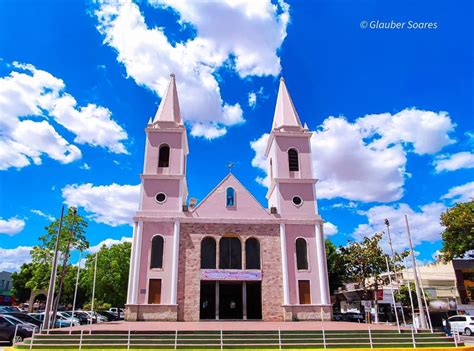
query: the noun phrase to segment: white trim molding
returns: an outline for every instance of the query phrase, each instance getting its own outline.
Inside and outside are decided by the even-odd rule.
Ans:
[[[174,223],[173,247],[173,262],[172,266],[171,289],[171,299],[170,304],[174,305],[177,304],[177,293],[178,275],[179,253],[179,245],[180,227],[180,223],[177,219]]]
[[[330,299],[328,279],[328,275],[326,258],[324,236],[323,231],[322,224],[318,224],[315,226],[316,246],[317,257],[318,267],[318,273],[320,286],[321,300],[320,304],[326,305],[330,304]]]
[[[286,245],[286,239],[285,226],[284,224],[280,224],[280,239],[281,245],[282,267],[283,289],[284,305],[288,305],[289,303],[289,297],[288,274],[287,254]]]

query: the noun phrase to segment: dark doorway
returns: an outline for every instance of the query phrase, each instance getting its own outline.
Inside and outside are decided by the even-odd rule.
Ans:
[[[215,295],[216,287],[216,282],[209,282],[201,281],[200,304],[200,319],[216,319],[216,307],[215,309],[216,301],[216,293]]]
[[[262,312],[261,289],[261,282],[246,282],[246,289],[247,311],[247,319],[262,319]]]
[[[219,283],[219,319],[243,319],[242,287],[242,282],[236,283]]]

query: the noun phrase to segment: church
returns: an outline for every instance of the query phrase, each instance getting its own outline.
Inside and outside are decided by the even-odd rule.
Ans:
[[[134,218],[133,236],[127,301],[125,314],[128,321],[181,321],[236,320],[286,321],[309,320],[331,320],[332,306],[330,300],[322,219],[318,212],[310,142],[311,134],[306,125],[302,125],[284,81],[281,77],[271,131],[265,153],[267,159],[270,184],[266,196],[268,203],[264,208],[231,172],[201,201],[188,197],[186,174],[189,150],[186,129],[181,115],[175,76],[171,75],[169,85],[155,116],[146,127],[146,141],[139,207]]]

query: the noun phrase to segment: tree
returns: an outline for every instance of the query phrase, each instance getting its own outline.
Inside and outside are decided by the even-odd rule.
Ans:
[[[44,289],[48,289],[52,266],[56,241],[60,219],[56,219],[49,226],[45,227],[46,233],[39,237],[40,244],[33,247],[31,251],[33,270],[32,277],[26,286],[31,289],[35,290]],[[71,242],[71,249],[83,251],[89,247],[89,243],[85,237],[85,230],[87,227],[87,223],[82,216],[76,214],[74,229],[74,233]],[[73,209],[69,208],[64,218],[60,234],[60,240],[59,251],[64,254],[73,224]],[[61,264],[61,259],[58,259],[58,264]]]
[[[328,276],[330,291],[332,293],[339,288],[343,284],[343,280],[345,273],[345,269],[344,260],[342,256],[338,251],[335,245],[327,238],[325,241],[325,247],[327,260]]]
[[[339,249],[345,264],[345,277],[346,281],[359,283],[363,290],[363,299],[372,300],[372,291],[378,291],[379,286],[387,284],[389,279],[387,275],[381,275],[387,272],[386,259],[388,259],[392,268],[394,263],[398,271],[401,271],[402,267],[399,263],[408,255],[408,251],[401,254],[396,254],[392,261],[389,256],[383,252],[380,243],[384,233],[378,233],[371,237],[366,237],[360,242],[351,242],[346,246]],[[378,310],[378,304],[377,295],[375,292],[375,306],[377,312]],[[379,316],[376,313],[376,318]]]
[[[27,287],[27,283],[31,280],[33,273],[33,263],[24,263],[21,267],[19,272],[12,272],[12,291],[13,295],[17,301],[22,303],[28,301],[30,297],[31,293],[31,289]]]
[[[109,247],[102,246],[98,253],[97,260],[96,286],[95,299],[96,302],[101,301],[108,303],[115,307],[121,307],[125,305],[127,294],[128,279],[131,247],[131,243],[126,242]],[[92,298],[95,258],[95,254],[88,254],[84,271],[82,275],[81,284],[84,290],[87,291],[87,298],[90,302]]]
[[[442,235],[443,243],[443,247],[441,250],[441,257],[445,263],[455,258],[460,258],[467,255],[474,258],[474,200],[469,202],[456,204],[455,206],[449,209],[441,215],[441,224],[446,228]]]

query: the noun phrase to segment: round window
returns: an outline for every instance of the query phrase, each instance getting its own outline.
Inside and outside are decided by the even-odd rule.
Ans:
[[[294,196],[292,199],[293,204],[298,207],[299,206],[301,206],[303,202],[302,198],[299,196]]]
[[[156,194],[155,199],[158,203],[163,203],[165,202],[167,197],[165,193],[164,193],[161,192]]]

